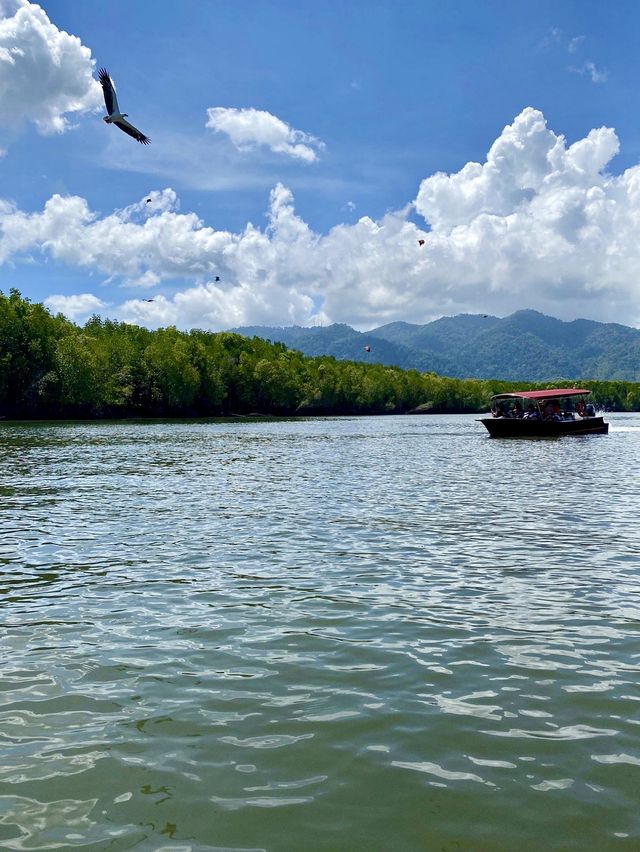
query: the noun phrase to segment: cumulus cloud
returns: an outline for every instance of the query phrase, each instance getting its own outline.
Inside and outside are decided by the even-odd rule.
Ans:
[[[67,296],[63,295],[53,295],[44,300],[44,304],[55,313],[62,313],[69,319],[74,320],[83,319],[107,306],[105,302],[92,294],[85,293]]]
[[[173,189],[154,192],[127,208],[102,217],[93,212],[83,198],[52,196],[40,212],[26,213],[8,202],[0,202],[0,263],[42,252],[60,262],[99,271],[109,277],[109,297],[112,303],[119,286],[155,288],[152,304],[135,297],[109,308],[110,315],[153,326],[168,324],[216,329],[245,324],[313,324],[317,319],[346,322],[363,329],[394,320],[426,322],[440,315],[466,312],[505,314],[521,308],[534,308],[564,319],[583,317],[640,325],[640,241],[640,165],[614,176],[608,169],[620,146],[614,129],[598,127],[572,144],[549,128],[540,111],[528,107],[501,131],[482,162],[469,162],[453,174],[437,173],[423,179],[414,201],[376,221],[364,215],[355,223],[338,225],[325,234],[316,234],[296,212],[292,192],[280,183],[271,192],[265,227],[248,224],[239,233],[213,230],[192,213],[181,213]]]
[[[317,151],[324,148],[324,144],[318,139],[301,131],[292,128],[280,119],[268,112],[251,108],[243,109],[216,107],[207,109],[208,118],[206,126],[217,132],[226,134],[238,150],[247,150],[260,146],[266,146],[276,153],[282,154],[311,163],[317,161]]]
[[[451,274],[455,268],[458,292],[478,286],[490,301],[500,300],[509,309],[528,304],[557,313],[572,303],[572,309],[594,317],[600,309],[611,318],[639,321],[635,302],[639,290],[633,270],[640,259],[637,241],[633,237],[640,213],[638,190],[640,170],[637,166],[616,177],[605,170],[620,145],[613,129],[599,127],[572,145],[548,129],[542,113],[528,107],[505,129],[491,148],[484,164],[470,163],[454,175],[436,174],[422,182],[415,207],[433,227],[427,242],[442,264],[445,258]]]
[[[281,325],[310,324],[314,304],[310,297],[291,288],[268,285],[262,288],[256,288],[245,282],[231,288],[208,282],[195,285],[177,293],[171,299],[160,295],[150,304],[140,300],[127,300],[118,312],[123,321],[153,326],[176,325],[185,328],[195,328],[222,329],[250,324]]]
[[[15,0],[0,7],[0,123],[16,125],[25,120],[34,122],[42,134],[64,132],[69,126],[69,116],[99,107],[101,100],[101,87],[92,77],[93,68],[90,50],[76,37],[58,29],[50,20],[42,8],[25,0]]]
[[[586,138],[567,148],[564,136],[558,136],[548,129],[543,113],[528,107],[510,125],[506,126],[489,151],[485,163],[467,163],[458,173],[451,175],[437,173],[422,182],[416,201],[416,208],[435,229],[448,230],[455,226],[467,225],[482,214],[504,217],[532,204],[546,203],[550,197],[566,197],[566,192],[578,186],[585,187],[600,186],[605,180],[602,170],[618,151],[619,145],[615,131],[607,128],[592,130]]]

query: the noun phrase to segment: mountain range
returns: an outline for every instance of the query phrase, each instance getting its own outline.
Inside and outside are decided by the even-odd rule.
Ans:
[[[247,326],[230,330],[249,338],[255,336],[284,344],[309,356],[329,355],[338,359],[385,364],[453,377],[545,382],[562,378],[573,379],[640,381],[640,330],[622,325],[582,319],[566,322],[532,310],[520,310],[504,318],[488,315],[463,314],[439,319],[423,325],[396,321],[362,333],[345,324],[334,324],[324,327],[285,327]]]

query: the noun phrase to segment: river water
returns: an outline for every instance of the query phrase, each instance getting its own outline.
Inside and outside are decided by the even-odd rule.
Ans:
[[[640,477],[640,415],[611,414],[610,435],[543,440],[494,440],[472,416],[432,416],[225,422],[0,423],[0,557],[2,600],[0,628],[0,849],[181,850],[599,850],[640,848]]]

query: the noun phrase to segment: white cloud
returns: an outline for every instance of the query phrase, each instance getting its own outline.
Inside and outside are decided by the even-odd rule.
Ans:
[[[564,137],[556,135],[548,129],[543,113],[527,107],[510,125],[506,126],[489,151],[484,164],[470,162],[454,175],[438,173],[422,182],[416,201],[416,208],[435,229],[446,230],[458,225],[467,225],[483,213],[503,217],[514,213],[540,197],[547,198],[562,186],[601,184],[603,177],[600,172],[618,151],[619,145],[615,132],[607,128],[592,130],[587,137],[567,149]]]
[[[129,300],[122,305],[119,315],[124,321],[156,327],[173,324],[185,328],[223,329],[249,324],[285,325],[310,323],[313,307],[311,298],[292,289],[268,284],[261,288],[243,282],[232,288],[223,287],[211,282],[196,285],[178,293],[170,299],[158,295],[151,304],[138,300]]]
[[[541,113],[528,107],[505,129],[489,151],[485,164],[468,164],[455,175],[435,175],[422,182],[415,207],[433,227],[426,244],[439,267],[446,265],[450,279],[455,280],[457,298],[467,291],[467,301],[475,287],[478,296],[506,311],[530,305],[557,315],[581,315],[637,322],[640,318],[637,307],[638,285],[634,270],[640,259],[640,250],[633,235],[640,220],[640,167],[634,167],[616,178],[605,171],[620,145],[614,131],[605,127],[590,132],[587,137],[567,147],[564,137],[550,132]]]
[[[238,150],[247,150],[263,145],[275,152],[310,163],[317,160],[317,151],[324,148],[324,143],[310,135],[292,128],[283,121],[268,112],[251,108],[243,109],[216,107],[207,109],[208,118],[206,126],[217,132],[225,133]]]
[[[577,52],[578,49],[585,40],[585,35],[582,35],[571,38],[568,44],[568,52],[573,53]]]
[[[50,20],[42,8],[25,0],[16,0],[1,7],[0,28],[0,124],[15,125],[25,120],[32,121],[43,134],[64,132],[69,126],[69,115],[97,108],[101,101],[101,88],[92,77],[93,68],[90,50],[76,37],[58,29]]]
[[[598,69],[594,63],[590,61],[586,61],[582,66],[577,67],[571,66],[569,70],[573,73],[579,74],[583,76],[589,76],[593,83],[605,83],[608,79],[608,71]]]
[[[544,49],[548,49],[556,45],[560,46],[564,50],[565,48],[568,53],[575,54],[580,51],[586,39],[585,35],[580,35],[572,37],[567,37],[559,28],[552,28],[542,42],[540,46]],[[589,77],[593,83],[605,83],[608,79],[608,72],[605,70],[598,69],[593,61],[585,61],[579,66],[571,65],[568,69],[570,72]]]
[[[295,211],[293,194],[280,183],[272,190],[265,228],[248,224],[239,232],[215,231],[192,213],[179,213],[175,191],[152,192],[130,207],[100,218],[82,198],[53,195],[40,212],[28,213],[0,200],[0,262],[42,252],[60,262],[109,275],[109,315],[147,324],[218,329],[244,324],[313,324],[318,316],[364,328],[395,320],[425,322],[440,315],[467,312],[505,314],[528,306],[565,319],[584,317],[640,325],[640,241],[640,165],[614,176],[607,170],[620,145],[612,128],[598,128],[571,144],[548,128],[543,114],[529,107],[501,132],[482,163],[467,163],[457,173],[436,173],[422,181],[415,201],[377,221],[363,215],[355,224],[340,224],[324,235],[313,232]],[[113,296],[123,284],[153,290],[153,303],[131,298],[118,306]],[[416,215],[424,218],[423,228],[414,222]]]
[[[44,300],[44,304],[55,313],[61,313],[71,320],[85,319],[92,314],[107,306],[106,302],[91,294],[85,293],[68,296],[62,295],[53,295]]]

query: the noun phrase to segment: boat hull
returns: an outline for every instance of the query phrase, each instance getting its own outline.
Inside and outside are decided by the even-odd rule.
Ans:
[[[514,437],[554,437],[568,435],[608,434],[608,425],[601,416],[562,421],[546,420],[502,418],[484,418],[480,420],[485,426],[491,437],[509,438]]]

